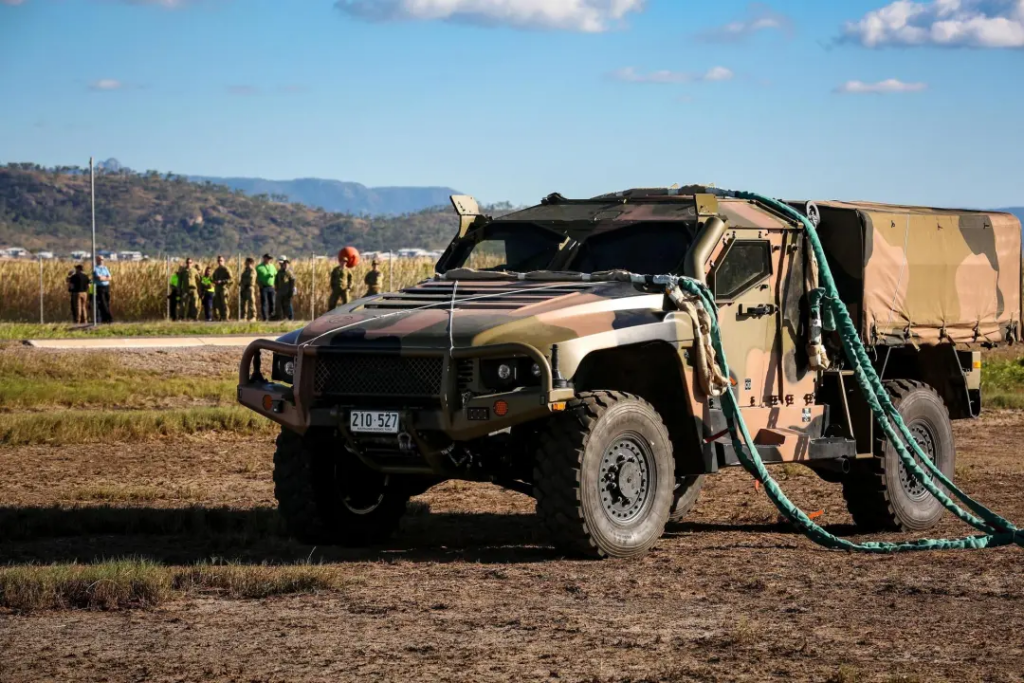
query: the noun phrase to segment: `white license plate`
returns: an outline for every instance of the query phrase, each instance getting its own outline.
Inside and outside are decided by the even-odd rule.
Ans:
[[[355,411],[350,411],[350,428],[351,432],[397,434],[399,430],[399,413],[390,411]]]

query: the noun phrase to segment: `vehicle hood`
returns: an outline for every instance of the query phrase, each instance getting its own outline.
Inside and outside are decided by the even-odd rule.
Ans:
[[[325,314],[302,330],[298,342],[323,347],[464,348],[511,342],[527,343],[540,348],[572,339],[661,321],[664,316],[662,295],[642,292],[627,282],[491,281],[458,281],[430,280],[398,292],[359,300]]]

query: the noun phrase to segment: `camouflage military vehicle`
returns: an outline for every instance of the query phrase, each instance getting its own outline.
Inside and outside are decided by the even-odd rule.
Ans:
[[[487,481],[531,495],[556,547],[577,555],[625,557],[640,555],[693,506],[706,476],[737,464],[720,405],[699,379],[697,311],[679,307],[662,292],[619,276],[623,274],[684,274],[707,282],[716,296],[734,392],[765,463],[800,463],[842,487],[855,522],[865,529],[929,529],[944,509],[904,471],[853,385],[852,372],[834,335],[809,318],[808,294],[816,285],[816,266],[802,226],[764,205],[693,188],[638,189],[576,201],[553,193],[537,206],[495,218],[484,216],[470,197],[453,197],[460,228],[436,266],[438,276],[415,286],[345,304],[276,342],[255,342],[243,355],[238,392],[240,403],[280,423],[274,478],[281,513],[294,535],[312,541],[362,545],[382,540],[395,529],[410,497],[445,479]],[[953,476],[955,451],[949,420],[975,416],[981,408],[980,368],[983,349],[1019,340],[1021,332],[1021,226],[1011,215],[862,203],[793,201],[792,205],[815,220],[843,298],[912,433],[944,472]]]

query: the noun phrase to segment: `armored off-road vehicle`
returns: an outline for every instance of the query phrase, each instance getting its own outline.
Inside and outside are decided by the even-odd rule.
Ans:
[[[243,355],[238,392],[240,403],[281,424],[273,472],[280,511],[293,535],[314,542],[373,544],[393,533],[410,497],[447,478],[491,482],[536,497],[537,510],[556,547],[571,554],[620,557],[639,556],[657,541],[669,520],[680,520],[693,507],[706,476],[738,463],[720,406],[697,372],[699,316],[632,275],[677,274],[707,282],[716,299],[732,386],[761,457],[767,463],[802,463],[827,481],[841,484],[853,519],[863,529],[927,530],[944,514],[941,505],[905,471],[856,389],[837,337],[810,318],[809,294],[817,285],[817,267],[802,224],[757,201],[731,198],[706,187],[636,189],[577,201],[553,193],[536,206],[494,218],[483,215],[472,197],[452,196],[460,227],[429,281],[344,305],[274,342],[254,342]],[[815,222],[843,300],[859,325],[859,334],[910,430],[941,470],[952,478],[956,453],[949,420],[976,416],[981,409],[980,373],[982,349],[1019,340],[1021,332],[1021,226],[1008,214],[833,201],[788,203]]]

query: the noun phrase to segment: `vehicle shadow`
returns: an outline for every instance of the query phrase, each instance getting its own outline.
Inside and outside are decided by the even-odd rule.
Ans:
[[[772,534],[803,535],[796,527],[786,522],[779,522],[770,523],[729,523],[691,522],[671,523],[667,526],[665,536],[669,537],[682,535],[687,533],[734,532],[757,534]],[[827,532],[838,537],[851,536],[864,533],[853,524],[827,524],[822,526]]]
[[[414,506],[397,534],[385,544],[368,548],[349,548],[306,545],[288,537],[274,508],[235,509],[223,507],[159,508],[145,507],[95,506],[73,508],[57,507],[0,507],[0,563],[94,562],[123,557],[140,557],[167,564],[189,564],[216,559],[241,563],[352,562],[429,562],[524,563],[550,561],[561,556],[545,542],[539,523],[534,515],[481,513],[427,513],[424,506]]]

